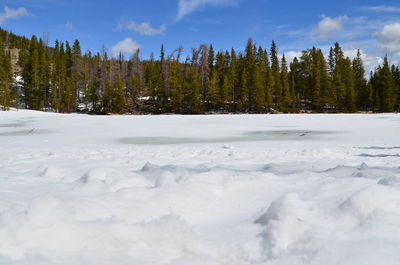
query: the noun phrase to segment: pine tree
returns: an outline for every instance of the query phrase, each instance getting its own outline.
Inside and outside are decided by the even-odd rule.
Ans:
[[[3,42],[1,36],[0,38],[0,109],[4,110],[8,110],[10,108],[11,104],[11,88],[12,78],[11,61],[10,54],[6,52],[5,46]]]
[[[238,76],[238,65],[239,63],[237,57],[236,52],[232,47],[230,56],[231,58],[231,62],[229,70],[229,78],[231,87],[230,88],[230,101],[232,102],[231,111],[237,111],[237,104],[239,92],[239,88],[238,83],[239,85]]]
[[[247,77],[247,106],[246,106],[249,111],[253,112],[255,111],[256,99],[255,100],[257,87],[256,81],[257,77],[257,68],[255,54],[255,47],[253,43],[253,40],[250,38],[247,43],[246,48],[245,61],[245,65],[244,65]]]
[[[345,110],[349,112],[354,112],[356,109],[356,100],[357,96],[355,90],[355,75],[353,69],[351,60],[347,57],[344,61],[344,72],[348,74],[346,74],[342,75],[346,78],[344,78],[344,82],[346,87],[345,98]]]
[[[75,97],[77,101],[77,102],[82,103],[82,102],[84,98],[85,84],[86,82],[84,74],[83,63],[82,55],[81,51],[80,42],[77,40],[75,40],[72,49],[72,65],[71,78],[72,78],[75,89],[76,94]]]
[[[259,67],[260,66],[256,66],[254,72],[254,99],[254,111],[257,113],[261,113],[265,112],[265,103],[266,105],[265,98],[265,93],[263,76]]]
[[[395,93],[397,98],[396,107],[395,111],[400,111],[400,70],[398,66],[392,65],[391,71],[392,73],[392,75],[395,81],[396,86],[395,90],[396,89]]]
[[[353,66],[355,82],[355,92],[357,96],[357,105],[358,109],[365,110],[369,109],[370,107],[370,97],[371,97],[369,89],[367,85],[367,82],[365,78],[365,71],[362,60],[360,50],[357,51],[357,56],[353,61]]]
[[[171,89],[171,111],[176,112],[174,113],[179,113],[183,110],[181,110],[182,98],[182,88],[183,84],[181,67],[178,61],[174,60],[173,62],[172,60],[169,70],[169,86]]]
[[[311,105],[312,109],[319,111],[321,111],[323,107],[323,105],[321,99],[322,83],[321,62],[319,59],[317,49],[314,47],[310,52],[312,62],[311,79],[312,90],[311,93]]]
[[[300,94],[299,96],[300,78],[301,74],[300,73],[300,65],[299,61],[297,57],[295,57],[290,65],[290,72],[289,74],[291,82],[290,84],[293,98],[294,102],[294,105],[295,109],[299,109],[301,105]]]
[[[397,100],[396,99],[397,95],[396,90],[396,83],[391,72],[387,55],[384,59],[383,65],[378,71],[377,88],[380,100],[380,110],[385,112],[389,112],[393,111]]]
[[[292,97],[290,89],[289,77],[288,73],[288,69],[286,59],[284,54],[281,61],[281,74],[282,94],[282,103],[281,101],[283,111],[289,111],[292,105]]]
[[[26,64],[24,67],[23,78],[24,82],[23,86],[24,90],[25,106],[30,109],[39,110],[43,108],[43,97],[40,88],[40,70],[39,45],[36,36],[32,36],[30,43],[28,59]]]
[[[329,65],[330,63],[330,68],[333,74],[333,85],[334,85],[337,98],[337,105],[340,110],[346,110],[346,85],[344,80],[346,76],[346,68],[344,54],[339,44],[335,42],[335,48],[331,49],[330,60]]]
[[[211,71],[214,67],[215,54],[212,43],[209,47],[208,58],[209,70]]]
[[[270,68],[268,55],[267,51],[260,46],[258,50],[257,57],[257,63],[259,67],[262,77],[264,92],[263,90],[264,100],[264,105],[268,107],[272,107],[272,95],[271,91],[273,86],[273,82]]]
[[[332,77],[329,72],[329,67],[321,50],[319,48],[317,52],[317,57],[320,64],[321,84],[321,99],[323,103],[323,107],[327,107],[330,109],[336,106],[336,93],[332,83]]]
[[[216,111],[217,109],[219,98],[219,83],[220,83],[218,75],[215,69],[213,69],[211,73],[211,78],[209,82],[208,83],[207,105],[207,109],[209,110]]]
[[[270,52],[271,60],[271,70],[272,74],[273,82],[272,92],[275,98],[275,104],[276,104],[278,108],[280,108],[282,93],[282,86],[280,72],[280,66],[278,56],[278,49],[276,44],[275,41],[272,41],[271,48],[271,54]]]
[[[244,68],[242,71],[240,79],[239,94],[238,100],[237,103],[237,110],[240,112],[246,112],[247,110],[248,94],[248,79],[247,70]]]
[[[39,76],[40,88],[43,104],[44,109],[46,110],[51,106],[50,83],[50,63],[47,48],[43,42],[43,40],[40,40],[39,45]]]

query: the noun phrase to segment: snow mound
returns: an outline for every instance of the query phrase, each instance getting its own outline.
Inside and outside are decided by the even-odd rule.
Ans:
[[[41,177],[45,178],[49,178],[60,179],[64,177],[60,170],[57,167],[53,166],[45,166],[40,174]]]
[[[349,178],[353,177],[358,178],[374,179],[378,179],[384,177],[389,177],[393,176],[400,171],[398,168],[386,167],[373,167],[369,166],[365,163],[363,163],[358,166],[338,165],[335,167],[324,170],[319,172],[331,177],[340,178]]]
[[[126,178],[123,178],[115,181],[114,183],[109,186],[109,191],[113,192],[117,192],[128,188],[148,188],[153,186],[152,183],[147,180],[147,179],[140,175],[134,175]]]
[[[111,168],[95,168],[90,170],[82,176],[79,180],[83,183],[87,184],[92,183],[103,183],[109,185],[120,179],[124,177],[123,173],[115,169]]]
[[[134,253],[139,259],[137,264],[167,264],[171,261],[187,255],[187,247],[197,250],[193,242],[197,241],[196,236],[185,221],[175,215],[163,216],[148,222],[130,223],[116,218],[102,219],[87,221],[74,218],[73,211],[63,202],[51,199],[42,199],[34,202],[30,208],[23,212],[9,211],[0,215],[0,260],[6,258],[15,262],[19,261],[24,264],[32,258],[30,254],[35,253],[35,261],[52,259],[55,252],[59,255],[76,252],[80,265],[89,256],[91,260],[101,253],[109,255],[116,253]],[[100,264],[113,264],[109,262]],[[37,262],[32,264],[43,264]]]
[[[266,212],[261,217],[256,220],[256,223],[260,224],[266,228],[262,235],[264,239],[266,252],[268,250],[270,257],[277,257],[295,247],[302,242],[306,241],[308,236],[307,233],[310,228],[310,223],[313,219],[313,214],[310,206],[299,198],[298,194],[292,192],[285,195],[272,202],[272,203]]]
[[[377,183],[382,185],[389,186],[399,188],[400,188],[400,174],[396,174],[395,176],[387,177],[381,179],[381,180]]]
[[[182,182],[186,180],[189,174],[188,170],[182,167],[176,166],[158,166],[147,162],[141,169],[142,174],[156,187],[167,186],[176,184]]]
[[[298,174],[310,171],[311,170],[311,166],[307,163],[301,162],[286,162],[282,163],[270,163],[266,165],[263,167],[263,171],[273,173],[277,175],[287,175]]]
[[[400,192],[397,190],[387,186],[381,185],[373,185],[362,190],[356,193],[349,198],[341,204],[340,209],[355,217],[362,223],[373,217],[382,213],[391,214],[398,214],[400,211]]]

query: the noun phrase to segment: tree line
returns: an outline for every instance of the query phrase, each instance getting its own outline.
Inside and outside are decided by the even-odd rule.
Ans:
[[[68,113],[80,111],[99,114],[112,113],[179,113],[184,114],[221,113],[318,112],[353,112],[360,111],[391,112],[399,109],[400,71],[398,66],[391,65],[386,55],[382,64],[371,72],[367,80],[360,50],[353,60],[345,56],[341,47],[337,42],[330,50],[328,56],[324,56],[322,50],[314,47],[302,52],[301,56],[288,63],[285,56],[279,56],[277,44],[273,41],[269,49],[254,44],[253,40],[249,39],[243,51],[215,51],[212,45],[202,45],[198,48],[192,48],[190,55],[184,57],[181,46],[168,55],[162,45],[159,56],[152,55],[146,60],[141,60],[139,49],[127,60],[121,53],[117,58],[110,56],[106,50],[94,54],[89,51],[83,54],[78,39],[73,43],[56,41],[54,46],[50,47],[45,39],[34,36],[29,40],[0,29],[0,105],[4,110],[12,107]]]

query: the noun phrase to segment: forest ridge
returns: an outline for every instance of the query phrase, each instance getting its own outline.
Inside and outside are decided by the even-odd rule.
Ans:
[[[191,54],[184,59],[180,47],[171,53],[166,53],[162,45],[159,55],[141,61],[139,49],[127,60],[121,53],[118,58],[114,58],[105,51],[93,55],[90,51],[82,54],[79,41],[75,40],[73,44],[56,41],[54,46],[50,47],[45,39],[34,36],[30,39],[0,30],[0,106],[6,110],[12,107],[68,113],[80,111],[99,114],[112,113],[170,113],[191,114],[214,113],[327,112],[355,112],[359,111],[392,112],[399,109],[400,79],[399,66],[391,65],[386,55],[382,64],[369,74],[367,80],[360,50],[353,60],[345,56],[339,43],[335,43],[325,58],[321,49],[313,47],[302,52],[301,56],[288,63],[284,55],[279,57],[277,44],[273,41],[270,48],[255,45],[252,39],[249,39],[243,51],[215,51],[212,45],[202,45],[198,48],[192,48]]]

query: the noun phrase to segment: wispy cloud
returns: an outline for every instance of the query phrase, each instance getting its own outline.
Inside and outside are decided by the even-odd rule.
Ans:
[[[64,24],[64,28],[70,30],[74,29],[74,27],[72,23],[70,22],[68,22]]]
[[[15,9],[5,6],[3,10],[5,11],[2,13],[0,13],[0,25],[2,25],[6,20],[19,17],[25,16],[29,16],[29,14],[26,8],[19,8]]]
[[[120,23],[116,28],[116,30],[124,30],[124,29],[133,31],[134,32],[138,33],[141,35],[147,36],[160,35],[164,34],[167,28],[165,25],[162,25],[158,28],[153,28],[151,24],[149,22],[137,23],[133,22],[130,22],[126,23]]]
[[[176,18],[178,21],[182,19],[186,16],[192,13],[202,9],[207,6],[210,5],[216,6],[221,5],[219,6],[228,5],[236,5],[238,2],[238,0],[179,0],[178,5],[178,13]]]
[[[376,6],[364,7],[363,10],[367,11],[383,13],[400,13],[400,7],[384,5],[379,5],[381,6]]]
[[[311,31],[311,35],[318,40],[321,40],[329,38],[341,32],[343,28],[344,23],[349,19],[346,15],[333,18],[328,16],[323,15],[317,26]]]
[[[141,45],[136,42],[130,38],[125,38],[125,39],[120,42],[119,42],[114,46],[111,49],[111,51],[112,55],[116,57],[117,56],[121,53],[132,53],[138,50],[139,49],[141,49]]]

